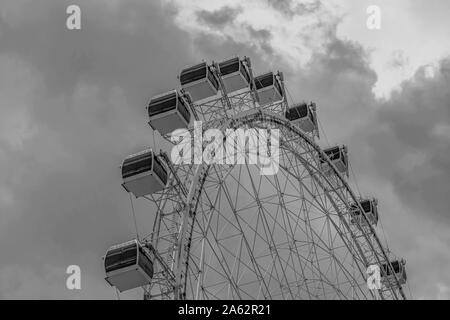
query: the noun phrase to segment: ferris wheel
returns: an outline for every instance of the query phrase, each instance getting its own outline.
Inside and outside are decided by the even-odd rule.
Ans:
[[[183,69],[179,76],[181,89],[167,92],[152,98],[148,107],[149,125],[166,139],[184,151],[175,154],[186,161],[174,160],[174,154],[148,149],[125,158],[122,167],[123,186],[133,197],[147,200],[155,219],[148,232],[131,241],[113,246],[107,250],[104,260],[107,282],[121,292],[139,287],[144,289],[144,299],[406,299],[402,286],[406,283],[405,260],[394,257],[377,235],[378,212],[376,199],[360,197],[350,188],[348,151],[346,146],[334,146],[323,149],[318,145],[319,131],[316,103],[289,104],[282,72],[269,72],[254,77],[249,57],[235,57],[218,63],[203,62]],[[375,268],[379,275],[375,288],[368,286],[368,268]],[[231,147],[222,152],[223,145]],[[244,138],[233,139],[241,134]],[[209,133],[215,133],[214,140]]]

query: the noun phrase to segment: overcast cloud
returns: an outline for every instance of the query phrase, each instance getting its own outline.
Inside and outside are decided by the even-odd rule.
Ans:
[[[375,89],[384,73],[374,67],[380,64],[371,48],[356,37],[342,37],[342,24],[346,27],[351,10],[343,15],[318,1],[295,2],[261,1],[254,13],[260,12],[280,24],[280,29],[248,19],[249,13],[244,4],[193,6],[188,9],[177,1],[62,1],[0,0],[0,254],[0,298],[115,298],[115,293],[103,279],[101,257],[109,245],[129,239],[134,234],[128,196],[121,188],[118,167],[123,157],[152,143],[152,133],[146,122],[145,106],[151,96],[177,86],[177,74],[182,67],[202,59],[219,60],[236,54],[250,56],[257,74],[271,69],[284,71],[291,100],[316,100],[320,119],[327,135],[320,140],[321,145],[344,143],[349,146],[351,162],[361,193],[378,197],[383,226],[389,245],[396,254],[406,258],[410,286],[414,298],[450,298],[450,191],[450,60],[449,51],[443,49],[431,66],[418,66],[412,75],[397,85],[392,84],[388,97],[378,99]],[[82,272],[82,291],[68,291],[65,286],[65,269],[72,264],[80,265]],[[82,9],[82,29],[77,31],[66,30],[66,6],[77,3]],[[391,60],[412,67],[416,60],[406,48],[399,47]],[[445,9],[446,0],[436,1],[425,14],[431,19],[433,12]],[[295,25],[298,16],[308,23],[301,29],[283,27],[284,20]],[[146,213],[141,211],[138,216],[141,230],[151,221]],[[284,31],[289,33],[288,44],[277,46]],[[139,293],[133,292],[123,297],[137,297]],[[359,28],[366,28],[364,19]]]

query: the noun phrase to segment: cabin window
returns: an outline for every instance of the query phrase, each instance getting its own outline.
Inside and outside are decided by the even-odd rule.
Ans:
[[[311,107],[307,107],[309,108],[309,114],[310,119],[314,125],[315,123],[316,125],[316,120],[314,114],[314,113],[310,108]]]
[[[156,156],[154,157],[155,163],[153,167],[153,171],[161,180],[165,185],[167,181],[167,172],[157,157]]]
[[[391,262],[392,268],[396,274],[400,272],[400,263],[397,261],[393,261],[395,262]],[[392,272],[390,267],[386,264],[384,264],[383,267],[383,269],[388,276],[392,275]]]
[[[342,161],[347,168],[347,157],[344,152],[345,151],[341,150],[340,155],[340,156],[342,160]]]
[[[151,278],[153,275],[153,264],[144,251],[144,249],[140,247],[139,250],[139,265]]]
[[[161,99],[156,99],[150,103],[148,110],[149,117],[174,109],[176,104],[176,95],[175,93],[165,97]]]
[[[398,261],[394,261],[396,262],[391,263],[395,273],[399,273],[400,271],[400,263]]]
[[[181,85],[183,85],[202,79],[206,78],[207,68],[206,63],[201,63],[201,64],[191,67],[187,69],[183,70],[180,76],[180,81]]]
[[[302,118],[306,117],[308,112],[307,107],[305,104],[303,105],[298,106],[293,110],[297,115],[298,113],[298,118]]]
[[[372,211],[371,206],[371,202],[368,200],[366,201],[361,202],[361,206],[363,209],[365,213],[370,213]]]
[[[281,96],[282,96],[282,92],[281,85],[279,80],[276,80],[275,83],[275,87],[277,91],[278,91]]]
[[[340,152],[339,148],[333,148],[335,149],[327,150],[325,152],[327,156],[328,156],[331,161],[338,160],[340,159]]]
[[[212,69],[209,69],[208,76],[208,78],[211,83],[216,90],[219,88],[219,84],[218,81],[215,76],[211,70]]]
[[[251,82],[250,81],[250,76],[246,68],[245,67],[243,62],[242,61],[240,62],[241,66],[241,71],[247,83]]]
[[[144,172],[151,170],[152,166],[152,154],[150,153],[151,154],[146,153],[146,154],[133,158],[126,160],[125,161],[122,167],[122,175],[123,179]]]
[[[295,120],[306,117],[307,116],[307,112],[306,105],[302,104],[304,105],[298,105],[291,108],[286,112],[286,118],[291,121],[294,120]]]
[[[107,257],[105,259],[105,268],[106,272],[108,272],[127,267],[136,264],[137,252],[136,246],[134,245],[131,247],[120,248],[107,253]]]
[[[224,76],[240,71],[242,75],[247,83],[250,83],[250,76],[243,62],[237,57],[224,62],[223,62],[219,65],[220,71],[223,77]]]
[[[226,75],[239,71],[239,62],[240,64],[239,58],[234,58],[230,60],[222,63],[219,65],[220,71],[222,75]]]
[[[185,120],[189,123],[190,121],[190,113],[185,104],[184,100],[180,97],[178,99],[178,109],[181,114]]]
[[[272,73],[268,73],[270,74],[263,75],[256,78],[255,79],[256,90],[260,89],[273,85],[274,77]]]

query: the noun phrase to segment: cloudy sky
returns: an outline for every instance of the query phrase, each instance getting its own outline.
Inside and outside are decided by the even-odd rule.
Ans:
[[[134,234],[128,195],[121,188],[118,167],[123,157],[151,143],[152,135],[146,123],[145,104],[151,96],[177,86],[176,76],[182,67],[203,60],[218,60],[236,55],[250,56],[256,70],[263,72],[269,69],[284,71],[292,100],[312,100],[317,102],[319,117],[327,136],[320,144],[346,143],[349,147],[351,164],[361,193],[378,197],[383,229],[391,249],[406,260],[412,298],[450,299],[450,34],[450,2],[446,0],[363,0],[304,1],[174,0],[161,1],[127,0],[66,1],[0,0],[0,298],[78,298],[113,299],[116,293],[104,282],[101,257],[109,245],[127,240]],[[66,267],[73,264],[80,265],[82,274],[82,290],[66,290]],[[66,8],[72,4],[79,5],[82,13],[81,30],[68,30]],[[366,26],[368,5],[378,5],[381,10],[381,30],[369,30]],[[148,214],[141,211],[137,213],[141,229],[147,224]]]

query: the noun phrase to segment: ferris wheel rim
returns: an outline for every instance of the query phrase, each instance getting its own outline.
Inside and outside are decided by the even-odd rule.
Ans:
[[[232,117],[227,119],[222,125],[220,129],[222,131],[228,128],[238,128],[255,121],[264,121],[274,122],[284,127],[298,136],[318,153],[322,155],[324,159],[328,164],[351,197],[352,201],[360,206],[358,199],[348,183],[342,175],[331,162],[320,147],[307,135],[298,128],[293,125],[287,120],[272,112],[260,109],[254,109],[241,112]],[[200,197],[204,189],[203,184],[200,186],[196,185],[207,177],[210,168],[214,164],[206,164],[202,162],[196,169],[196,171],[203,172],[202,179],[192,180],[190,188],[197,190],[196,201],[193,207],[193,211],[196,212]],[[376,241],[376,244],[383,254],[384,261],[389,262],[386,252],[372,225],[368,224],[371,234]],[[397,277],[394,272],[395,279],[401,296],[404,300],[405,298],[402,288]],[[354,239],[354,235],[341,214],[339,218],[344,224]],[[354,244],[359,248],[359,253],[363,261],[366,261],[364,255],[360,250],[358,241],[354,240]],[[398,298],[394,288],[390,287],[391,291],[396,299]],[[372,246],[372,242],[367,240],[367,235],[364,231],[363,233],[368,243]],[[188,267],[190,258],[190,254],[187,259],[186,269]],[[365,219],[368,219],[363,209],[361,211]],[[370,249],[376,253],[374,246]],[[378,261],[381,264],[379,257],[375,254]],[[177,252],[178,256],[181,253]],[[181,238],[183,235],[179,235]]]

